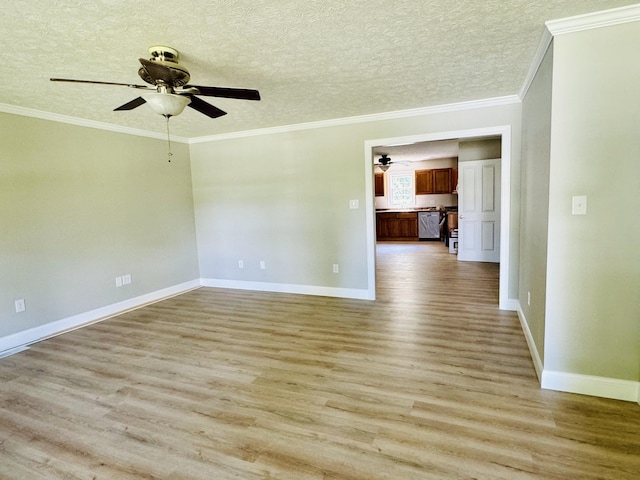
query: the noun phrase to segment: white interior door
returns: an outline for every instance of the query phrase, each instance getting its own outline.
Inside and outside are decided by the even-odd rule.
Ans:
[[[500,159],[459,162],[459,186],[458,190],[459,200],[459,225],[458,260],[465,261],[492,262],[500,263],[500,200],[501,196],[500,187]]]

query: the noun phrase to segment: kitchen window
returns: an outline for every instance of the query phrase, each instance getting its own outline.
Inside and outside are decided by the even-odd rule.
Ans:
[[[414,174],[393,174],[389,176],[389,199],[388,201],[389,205],[406,207],[409,206],[413,206],[415,203]]]

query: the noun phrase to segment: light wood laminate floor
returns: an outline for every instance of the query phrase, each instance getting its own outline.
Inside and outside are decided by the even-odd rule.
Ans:
[[[18,354],[0,360],[0,479],[289,479],[293,480],[460,479],[589,479],[636,480],[640,477],[640,408],[637,404],[540,390],[516,313],[498,311],[498,265],[457,262],[440,243],[378,244],[378,299],[374,302],[307,296],[202,288],[40,343]]]

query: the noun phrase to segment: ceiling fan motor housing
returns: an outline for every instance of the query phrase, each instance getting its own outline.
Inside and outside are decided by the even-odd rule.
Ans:
[[[391,162],[392,164],[390,157],[389,159],[388,154],[382,154],[382,156],[379,160],[379,163],[382,165],[389,165]]]
[[[187,68],[178,63],[179,54],[177,50],[166,46],[149,46],[150,60],[169,69],[171,72],[170,76],[172,84],[168,87],[180,87],[188,84],[190,78],[190,74]],[[157,86],[158,79],[153,78],[145,68],[141,67],[138,71],[139,76],[147,83]]]

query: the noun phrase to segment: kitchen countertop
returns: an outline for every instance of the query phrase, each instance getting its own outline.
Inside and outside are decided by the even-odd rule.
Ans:
[[[441,211],[434,207],[427,207],[423,208],[419,208],[399,209],[376,209],[376,213],[411,213],[424,211],[431,212]],[[448,213],[451,212],[457,212],[457,207],[445,207],[444,212]]]

